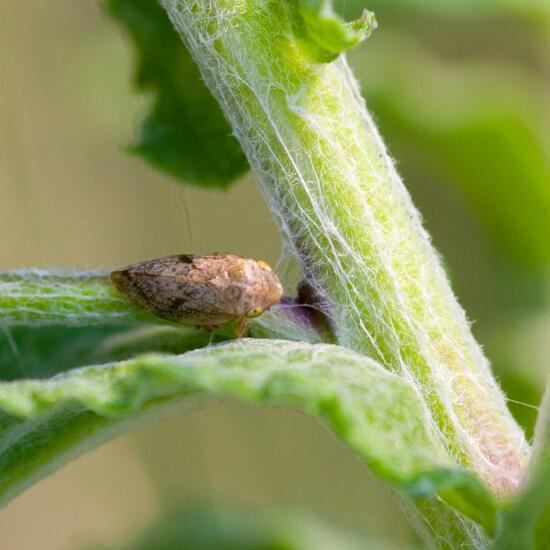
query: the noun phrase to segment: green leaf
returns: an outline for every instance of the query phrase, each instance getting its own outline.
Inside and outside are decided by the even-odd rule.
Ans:
[[[142,124],[140,135],[130,150],[181,182],[214,188],[226,188],[249,168],[243,153],[217,103],[202,81],[197,67],[157,0],[106,0],[107,9],[111,15],[129,34],[136,50],[137,64],[136,84],[140,90],[153,92],[152,110]]]
[[[351,22],[345,22],[333,11],[332,0],[291,0],[289,3],[292,8],[292,27],[295,38],[303,54],[312,61],[324,63],[334,60],[341,53],[354,47],[367,38],[376,27],[376,22],[374,13],[364,10],[361,17]]]
[[[437,434],[415,389],[397,375],[387,371],[372,360],[340,347],[324,344],[315,345],[284,341],[247,339],[189,352],[179,356],[147,355],[123,362],[74,370],[47,380],[27,380],[0,384],[0,499],[5,504],[27,487],[78,455],[176,405],[201,406],[213,399],[237,399],[243,402],[287,407],[313,415],[325,423],[365,461],[375,475],[416,498],[427,498],[436,494],[461,512],[492,530],[495,504],[487,489],[471,474],[455,467]]]
[[[191,326],[167,326],[141,323],[131,324],[110,323],[102,324],[57,324],[1,326],[0,334],[0,380],[7,381],[35,378],[47,378],[83,365],[127,359],[139,353],[160,352],[180,353],[208,345],[211,336],[205,331]],[[213,335],[213,341],[226,340],[221,336]]]
[[[520,494],[504,509],[499,518],[499,531],[492,547],[495,550],[544,550],[550,548],[550,386],[548,386],[540,408],[535,433],[533,452],[527,473],[524,487]]]

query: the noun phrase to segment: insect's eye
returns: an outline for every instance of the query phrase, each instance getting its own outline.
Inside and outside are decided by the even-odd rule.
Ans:
[[[257,317],[262,314],[264,310],[260,307],[256,307],[248,312],[246,316],[248,317],[246,318],[253,318]]]

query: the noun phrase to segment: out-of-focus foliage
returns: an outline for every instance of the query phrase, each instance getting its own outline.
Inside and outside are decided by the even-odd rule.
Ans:
[[[72,325],[59,323],[41,326],[23,325],[10,327],[6,325],[0,333],[0,381],[20,380],[25,378],[44,379],[83,365],[126,359],[140,353],[154,352],[181,353],[208,344],[209,337],[206,332],[190,327],[176,327],[156,325],[110,323],[95,325],[86,324]]]
[[[210,508],[204,506],[194,508],[186,507],[169,511],[127,546],[126,550],[319,550],[390,550],[396,547],[369,537],[347,532],[295,510],[283,512],[275,511],[260,513],[254,510]]]
[[[130,147],[130,151],[138,154],[157,167],[183,182],[214,188],[225,188],[248,168],[244,155],[218,105],[202,81],[198,69],[157,0],[105,0],[108,11],[128,32],[135,47],[137,62],[136,84],[140,90],[152,92],[153,98],[152,110],[144,121],[137,142]]]
[[[405,11],[422,14],[428,16],[438,15],[453,16],[461,16],[472,18],[496,15],[524,15],[538,17],[550,17],[550,6],[546,0],[485,0],[481,2],[474,0],[449,0],[442,2],[435,0],[371,0],[367,3],[371,9],[378,11],[390,10],[401,14]],[[352,8],[364,5],[364,0],[339,0],[345,3],[347,7]]]

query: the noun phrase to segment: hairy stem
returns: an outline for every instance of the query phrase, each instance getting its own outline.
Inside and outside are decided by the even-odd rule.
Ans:
[[[343,55],[330,64],[309,61],[294,36],[297,2],[278,0],[162,0],[165,7],[200,68],[205,81],[220,102],[259,179],[260,186],[282,228],[291,251],[301,261],[307,281],[324,303],[339,344],[369,355],[417,387],[445,445],[457,463],[475,470],[498,494],[506,494],[518,487],[529,450],[523,435],[509,413],[502,394],[458,304],[427,235],[366,108]]]
[[[99,322],[149,320],[154,319],[124,299],[109,282],[108,274],[100,271],[81,272],[62,270],[57,271],[32,269],[4,272],[0,272],[0,317],[5,324],[32,323],[72,322],[81,324]]]
[[[103,324],[116,322],[127,323],[139,322],[171,325],[131,304],[111,284],[107,273],[99,271],[88,272],[32,270],[0,272],[0,317],[3,326],[49,324],[53,323],[74,324]],[[276,338],[303,341],[312,343],[331,342],[333,339],[328,330],[320,324],[309,308],[300,305],[288,298],[283,298],[282,302],[251,322],[248,335],[261,338]],[[216,330],[216,337],[233,338],[235,333],[234,322]],[[198,340],[204,335],[195,331]]]

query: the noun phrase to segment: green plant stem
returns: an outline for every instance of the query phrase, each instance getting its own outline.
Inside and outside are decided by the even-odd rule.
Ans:
[[[0,319],[3,326],[52,324],[53,323],[86,325],[90,324],[133,323],[159,324],[169,326],[180,326],[162,320],[131,304],[112,285],[107,274],[103,272],[54,271],[40,270],[21,270],[17,271],[0,272]],[[308,317],[299,306],[283,302],[249,323],[248,336],[263,338],[276,338],[316,343],[334,341],[329,331]],[[232,339],[235,334],[235,323],[229,323],[216,329],[216,339]],[[187,339],[196,337],[197,341],[204,341],[205,331],[190,327]]]
[[[92,272],[37,270],[20,270],[17,271],[0,272],[0,317],[5,324],[32,324],[59,322],[83,324],[101,322],[155,321],[154,317],[135,307],[122,297],[110,283],[107,273],[96,271]]]
[[[323,301],[339,344],[371,356],[409,381],[423,397],[427,413],[438,426],[440,437],[456,462],[473,470],[500,496],[517,489],[529,451],[522,432],[508,412],[504,398],[452,292],[438,258],[359,93],[357,85],[343,56],[331,63],[309,62],[293,37],[298,2],[275,0],[210,0],[162,0],[165,8],[198,64],[206,82],[222,106],[256,174],[269,205],[282,228],[291,252],[300,260],[310,285]]]

